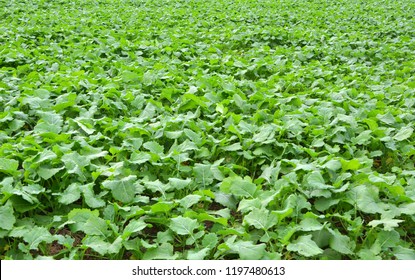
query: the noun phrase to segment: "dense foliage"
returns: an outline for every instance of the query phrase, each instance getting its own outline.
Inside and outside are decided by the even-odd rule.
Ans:
[[[415,136],[413,126],[415,115],[415,2],[410,0],[385,1],[371,0],[260,0],[256,1],[196,0],[0,0],[0,255],[2,259],[56,258],[61,259],[415,259]]]

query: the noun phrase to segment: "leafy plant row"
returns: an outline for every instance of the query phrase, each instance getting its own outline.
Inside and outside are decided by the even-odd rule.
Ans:
[[[148,0],[86,1],[0,1],[0,255],[2,259],[376,259],[415,259],[415,190],[414,143],[415,65],[414,2],[405,0],[387,2],[371,1],[206,1],[190,0],[168,1]]]

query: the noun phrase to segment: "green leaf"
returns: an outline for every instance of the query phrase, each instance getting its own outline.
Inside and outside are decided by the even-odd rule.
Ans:
[[[129,203],[133,201],[135,197],[136,191],[136,187],[135,185],[137,177],[135,175],[131,175],[121,179],[109,180],[104,181],[102,184],[105,188],[110,189],[114,198],[124,203]]]
[[[359,169],[361,165],[358,159],[353,159],[349,161],[348,160],[340,159],[340,160],[342,167],[343,171],[352,170],[357,170]]]
[[[162,155],[164,151],[164,149],[161,145],[154,141],[150,141],[143,144],[143,147],[150,151],[150,152],[155,154]]]
[[[83,229],[83,227],[87,221],[91,218],[98,218],[99,214],[100,213],[96,210],[91,211],[90,209],[72,209],[68,214],[68,221],[71,222],[70,225],[74,232],[78,231]]]
[[[331,248],[339,253],[348,255],[353,254],[354,246],[353,242],[350,239],[350,237],[343,235],[337,230],[330,230],[331,235],[330,238],[329,242],[330,248]]]
[[[23,236],[23,240],[28,243],[30,251],[31,250],[36,250],[41,242],[45,242],[49,243],[53,241],[53,237],[47,229],[43,227],[38,227],[36,226],[32,228]]]
[[[152,182],[150,181],[145,183],[146,188],[152,191],[153,192],[158,192],[162,194],[163,198],[165,198],[166,194],[167,191],[170,190],[171,186],[169,184],[165,184],[158,180]]]
[[[289,244],[288,243],[287,250],[290,251],[294,251],[304,256],[309,257],[315,256],[320,254],[323,253],[323,250],[317,246],[317,245],[312,239],[312,235],[303,235],[305,236],[301,236],[296,240]]]
[[[112,244],[103,240],[102,241],[102,237],[96,236],[89,236],[84,239],[82,244],[92,249],[101,255],[104,255],[108,253],[108,250],[111,245]]]
[[[108,226],[106,222],[106,221],[101,218],[93,216],[92,216],[84,223],[86,224],[81,225],[81,230],[87,234],[90,235],[99,235],[105,237],[109,234]]]
[[[358,257],[359,255],[360,260],[381,260],[382,258],[373,253],[370,249],[364,248],[358,252]]]
[[[16,218],[14,217],[14,213],[12,205],[9,203],[5,204],[7,205],[0,206],[0,228],[7,230],[11,230],[12,229],[15,222],[16,222]]]
[[[186,188],[187,187],[188,187],[191,182],[191,180],[190,178],[184,179],[174,178],[170,178],[168,179],[170,188],[169,189],[177,190],[181,190]]]
[[[371,135],[372,131],[370,130],[366,130],[361,133],[355,138],[353,139],[353,143],[359,145],[364,145],[368,144],[370,139],[371,139]]]
[[[215,202],[216,202],[230,209],[236,209],[238,202],[233,195],[220,192],[216,192],[215,195],[215,199],[214,197]]]
[[[203,164],[198,164],[198,163],[193,167],[193,171],[195,176],[196,182],[201,184],[204,186],[210,185],[213,182],[214,178],[213,173],[211,170],[211,165]]]
[[[150,161],[152,158],[150,154],[146,152],[133,152],[130,158],[130,161],[131,163],[140,164]]]
[[[80,121],[82,120],[78,120],[74,119],[73,120],[83,131],[89,135],[93,134],[95,131],[92,127],[92,125],[89,125],[89,124],[85,122],[85,124]]]
[[[62,156],[61,160],[64,162],[66,168],[68,173],[71,174],[77,174],[83,177],[83,173],[84,167],[85,167],[91,162],[85,157],[80,155],[79,153],[75,152],[71,152]]]
[[[76,201],[80,198],[81,194],[80,187],[79,189],[80,185],[79,183],[72,183],[65,189],[63,193],[61,193],[58,201],[63,204],[66,205],[70,204]]]
[[[415,260],[415,251],[414,249],[406,248],[401,246],[397,246],[393,248],[393,253],[395,257],[399,260]]]
[[[34,131],[41,134],[44,133],[51,133],[58,134],[62,131],[63,119],[61,115],[55,113],[49,112],[39,112],[39,115],[41,115],[41,118],[36,126],[34,127]]]
[[[275,141],[274,135],[275,136],[276,127],[277,126],[268,124],[261,127],[260,126],[259,132],[253,135],[252,139],[253,141],[258,143],[265,144],[270,143]]]
[[[383,225],[384,229],[387,231],[392,231],[394,227],[399,227],[399,223],[403,222],[405,220],[394,219],[384,218],[380,220],[373,220],[367,224],[370,226],[375,227],[376,227],[379,225]]]
[[[94,192],[94,183],[90,183],[90,184],[83,185],[79,185],[79,189],[82,193],[84,197],[85,201],[85,202],[89,207],[94,208],[100,208],[105,206],[105,201],[97,197],[96,196]]]
[[[395,139],[397,141],[403,141],[411,137],[414,131],[412,127],[404,127],[399,130],[399,132],[392,138]]]
[[[389,248],[393,248],[399,244],[400,240],[400,236],[398,232],[394,230],[386,231],[387,230],[383,231],[380,231],[377,235],[375,242],[373,244],[370,249],[375,255],[377,255],[382,252],[382,249],[384,251]]]
[[[131,220],[127,226],[125,228],[122,235],[124,239],[131,235],[132,234],[140,231],[147,227],[147,225],[144,221],[140,220]]]
[[[17,171],[19,163],[17,160],[4,158],[0,158],[0,172],[11,174],[13,174]]]
[[[205,235],[202,240],[202,245],[204,248],[208,248],[211,249],[215,248],[219,241],[218,236],[214,233],[209,233]]]
[[[251,182],[251,178],[247,176],[243,179],[240,177],[234,176],[236,177],[233,177],[225,178],[222,182],[220,186],[220,190],[225,193],[232,194],[236,196],[237,197],[246,197],[253,198],[253,196],[257,188],[255,184]]]
[[[197,203],[198,203],[201,198],[201,196],[199,195],[187,195],[187,196],[181,199],[179,203],[180,203],[180,205],[186,209],[190,208],[192,206]]]
[[[352,200],[353,204],[356,203],[357,207],[363,212],[372,214],[377,213],[382,213],[384,210],[380,207],[378,194],[379,190],[377,188],[361,185],[352,189],[348,192],[348,196]]]
[[[332,186],[326,185],[324,179],[319,171],[314,171],[305,176],[303,181],[303,185],[308,188],[305,191],[309,198],[310,197],[330,197],[331,193],[328,189],[332,188]]]
[[[266,245],[264,244],[258,244],[256,245],[252,243],[254,242],[248,241],[238,241],[234,243],[229,245],[229,248],[239,254],[240,259],[243,260],[261,260],[265,253],[265,249]]]
[[[157,203],[152,205],[151,208],[151,212],[155,214],[156,213],[167,213],[171,211],[175,206],[172,202],[159,202]]]
[[[389,125],[391,125],[395,123],[396,121],[395,122],[395,117],[389,112],[387,112],[387,113],[383,115],[379,114],[376,117],[381,121]]]
[[[173,246],[169,243],[165,243],[160,245],[155,248],[151,248],[147,250],[144,254],[142,259],[145,260],[173,260],[178,258],[178,257],[177,253],[173,254]]]
[[[203,260],[208,254],[210,250],[209,248],[204,248],[200,250],[189,250],[187,253],[187,260]]]
[[[187,218],[180,216],[179,217],[173,218],[169,221],[171,221],[169,227],[171,230],[180,235],[193,235],[193,231],[198,227],[198,221],[194,219]]]
[[[235,151],[242,150],[242,147],[240,143],[235,143],[230,145],[222,147],[221,148],[222,150],[227,151]]]
[[[321,224],[317,219],[313,218],[306,218],[302,220],[301,221],[299,225],[299,229],[303,231],[317,231],[323,229],[324,225]]]
[[[39,168],[36,172],[42,179],[47,180],[51,178],[57,173],[65,167],[53,168],[52,168],[48,166],[42,167],[44,166],[40,167]]]
[[[403,204],[399,206],[399,210],[400,210],[402,214],[413,215],[415,214],[415,202],[413,202],[411,203]]]
[[[265,209],[260,209],[254,208],[249,214],[244,217],[244,223],[245,223],[258,229],[267,230],[277,224],[278,220],[276,216],[274,215],[270,215],[269,211]]]

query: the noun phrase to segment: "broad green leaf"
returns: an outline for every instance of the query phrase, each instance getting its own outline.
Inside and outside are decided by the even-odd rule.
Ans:
[[[353,159],[349,161],[349,160],[340,159],[340,160],[342,167],[343,171],[352,170],[357,170],[359,169],[361,165],[358,159]]]
[[[365,248],[363,249],[362,249],[357,253],[359,257],[360,260],[381,260],[382,258],[373,253],[370,249]]]
[[[219,217],[212,215],[209,214],[205,212],[203,212],[195,216],[195,218],[196,218],[200,221],[209,221],[220,224],[224,226],[227,226],[228,224],[228,219],[224,217]]]
[[[143,144],[143,147],[150,151],[151,152],[155,154],[162,155],[164,151],[164,148],[158,143],[154,141],[150,141]]]
[[[310,197],[330,197],[331,193],[328,189],[333,188],[330,186],[325,184],[325,183],[324,179],[319,171],[314,171],[305,176],[303,182],[303,186],[307,187],[306,192],[309,198]]]
[[[140,220],[131,220],[125,228],[123,232],[123,238],[126,238],[132,234],[140,231],[144,229],[147,225],[144,221]]]
[[[82,231],[89,235],[99,235],[105,238],[109,233],[108,226],[106,222],[106,221],[101,218],[93,216],[91,216],[84,224],[80,226]]]
[[[265,253],[265,249],[266,245],[264,244],[253,244],[253,242],[249,241],[238,241],[234,243],[229,245],[229,248],[234,251],[238,253],[241,260],[261,260]]]
[[[123,245],[123,240],[121,236],[119,236],[113,241],[108,248],[108,253],[111,254],[118,254],[120,251]]]
[[[190,182],[191,184],[191,179],[189,178],[185,179],[173,178],[168,178],[170,187],[169,189],[180,190],[184,189],[189,186]]]
[[[183,130],[186,136],[193,142],[197,145],[201,145],[203,139],[200,134],[197,133],[189,129],[185,129]]]
[[[66,167],[67,172],[71,174],[77,174],[83,177],[83,173],[84,169],[90,162],[87,158],[83,156],[76,152],[72,152],[64,155],[61,158],[64,163]]]
[[[200,250],[189,250],[187,254],[187,260],[201,260],[205,259],[205,258],[208,254],[210,250],[209,248],[204,248]]]
[[[254,134],[252,139],[253,141],[258,143],[265,144],[270,143],[275,141],[274,136],[275,136],[276,126],[274,125],[265,125],[261,127],[260,126],[259,132],[255,134]]]
[[[399,223],[403,222],[404,220],[395,219],[383,218],[385,219],[377,220],[373,220],[367,224],[370,226],[375,227],[376,227],[379,225],[383,225],[384,229],[387,231],[392,231],[394,227],[399,227]]]
[[[49,112],[39,112],[39,115],[41,115],[41,118],[38,123],[34,128],[34,132],[40,133],[40,134],[44,133],[48,133],[52,132],[53,133],[58,134],[62,131],[63,119],[61,115],[55,113]]]
[[[338,204],[340,200],[339,199],[327,198],[323,197],[318,199],[317,199],[314,204],[314,206],[318,211],[323,212],[330,208],[331,206],[336,205]]]
[[[257,208],[260,209],[262,206],[261,200],[258,198],[254,198],[256,199],[243,199],[239,202],[238,207],[238,211],[245,213]]]
[[[324,225],[321,224],[317,219],[311,218],[306,218],[302,220],[301,221],[299,224],[299,229],[303,231],[317,231],[323,229]]]
[[[396,122],[395,117],[390,113],[392,112],[387,112],[388,113],[381,115],[382,114],[378,114],[376,117],[381,121],[389,125],[391,125],[395,123]]]
[[[15,222],[16,222],[16,217],[15,219],[13,208],[11,204],[9,203],[5,204],[7,205],[0,206],[0,228],[7,230],[11,230],[12,229]]]
[[[198,163],[193,167],[193,171],[195,176],[196,182],[202,184],[202,186],[206,186],[211,184],[213,182],[214,178],[213,172],[211,170],[211,165],[203,164],[198,164]]]
[[[35,159],[36,159],[36,163],[42,163],[48,161],[50,161],[58,157],[57,156],[53,151],[46,149],[39,154],[38,155]]]
[[[355,247],[353,243],[348,236],[344,235],[343,235],[337,230],[330,230],[331,235],[329,243],[331,248],[336,251],[340,253],[348,255],[353,254],[354,247]]]
[[[71,221],[70,226],[74,232],[76,231],[83,230],[83,227],[87,221],[91,218],[97,218],[98,220],[99,212],[96,210],[91,211],[90,209],[72,209],[68,214],[68,220],[70,223]]]
[[[310,235],[303,235],[298,238],[287,246],[287,250],[297,252],[301,255],[308,257],[310,257],[318,255],[324,252],[323,251],[323,250],[317,246],[317,244],[312,240],[312,236]]]
[[[310,210],[311,208],[311,204],[307,201],[303,195],[293,194],[292,194],[288,196],[288,197],[283,203],[284,208],[282,210],[272,211],[272,215],[273,214],[277,216],[279,221],[283,220],[286,217],[293,215],[298,216],[301,211],[301,210],[306,209]]]
[[[130,161],[131,163],[140,164],[150,161],[152,158],[150,154],[146,152],[133,152],[130,158]]]
[[[415,251],[414,249],[406,248],[401,246],[397,246],[393,248],[393,253],[395,257],[399,260],[415,260]]]
[[[133,201],[136,193],[137,192],[136,185],[135,185],[137,177],[135,175],[131,175],[121,179],[109,180],[104,181],[102,184],[105,188],[110,189],[112,194],[114,198],[124,203],[129,203]]]
[[[220,190],[225,193],[231,194],[237,196],[235,197],[240,197],[253,198],[253,196],[256,190],[256,185],[252,182],[250,177],[246,176],[243,180],[241,177],[230,177],[223,180],[220,186]]]
[[[42,179],[47,180],[51,178],[57,173],[65,167],[53,168],[52,168],[48,166],[41,166],[43,167],[39,167],[39,168],[36,172]]]
[[[80,198],[81,194],[80,188],[80,184],[78,183],[72,183],[65,189],[63,193],[61,193],[59,198],[59,202],[65,205],[71,204],[72,203],[76,201]]]
[[[89,236],[85,238],[83,242],[83,245],[88,247],[92,249],[101,255],[106,255],[108,252],[109,248],[111,245],[111,243],[107,242],[102,239],[102,237],[96,236]]]
[[[368,130],[366,130],[361,133],[355,138],[353,139],[353,143],[359,145],[365,145],[369,143],[371,138],[371,135],[372,131]]]
[[[384,211],[379,204],[378,190],[377,188],[361,185],[351,189],[348,193],[348,195],[353,202],[356,203],[357,207],[363,212],[372,214],[377,213],[381,213]]]
[[[331,160],[325,163],[323,166],[324,167],[331,170],[336,171],[343,167],[342,166],[341,162],[338,160],[332,159],[334,160]]]
[[[377,235],[375,242],[373,244],[370,249],[375,255],[377,255],[382,252],[381,251],[386,249],[389,248],[393,248],[398,245],[398,244],[400,240],[400,236],[398,232],[394,230],[386,231],[387,230],[383,231],[380,231]]]
[[[89,207],[94,208],[100,208],[105,206],[105,201],[95,195],[93,183],[89,183],[91,184],[81,185],[79,185],[79,189],[82,193],[84,197],[85,201],[85,202]]]
[[[161,180],[156,180],[156,181],[149,182],[151,181],[145,182],[145,187],[153,192],[158,192],[162,194],[163,198],[165,198],[166,194],[167,191],[171,188],[170,184],[165,184],[160,181]]]
[[[411,137],[414,131],[412,127],[404,127],[398,131],[398,133],[392,138],[395,139],[397,141],[403,141]]]
[[[404,204],[403,204],[399,206],[399,210],[400,208],[401,213],[409,215],[414,215],[415,213],[415,202],[410,203]]]
[[[144,254],[142,259],[145,260],[173,260],[178,258],[178,257],[177,253],[173,253],[173,246],[169,243],[165,243],[153,248],[147,249],[147,250]]]
[[[225,151],[235,151],[242,150],[242,147],[240,143],[236,143],[226,146],[220,148],[223,149]]]
[[[245,223],[258,229],[268,230],[270,228],[277,224],[278,220],[276,216],[274,215],[270,215],[269,211],[265,209],[260,209],[254,208],[249,214],[244,217],[244,223]]]
[[[236,209],[238,202],[233,195],[220,192],[216,192],[215,194],[214,201],[230,209]]]
[[[151,212],[155,214],[158,213],[167,213],[171,211],[175,206],[172,202],[159,202],[157,203],[152,205],[151,208]]]
[[[87,122],[83,123],[79,120],[73,119],[73,120],[83,131],[89,135],[93,134],[95,131],[92,127],[92,125],[89,125]]]
[[[202,245],[204,248],[208,248],[211,249],[215,248],[219,241],[218,236],[214,233],[209,233],[205,235],[202,240]]]
[[[4,158],[0,158],[0,172],[11,174],[15,173],[17,171],[19,163],[17,160]]]
[[[187,196],[181,199],[179,203],[180,203],[180,205],[186,209],[190,208],[192,206],[197,203],[198,203],[201,198],[201,196],[199,195],[187,195]]]
[[[169,221],[171,221],[169,227],[171,230],[180,235],[193,235],[193,231],[198,227],[198,222],[197,220],[179,216],[180,217],[173,218]]]
[[[38,227],[36,226],[32,228],[23,236],[23,240],[28,243],[29,249],[32,250],[36,250],[41,242],[44,242],[49,243],[53,241],[53,237],[47,229],[43,227]]]

